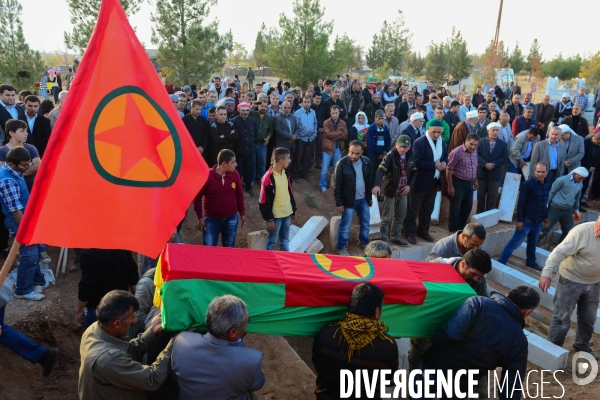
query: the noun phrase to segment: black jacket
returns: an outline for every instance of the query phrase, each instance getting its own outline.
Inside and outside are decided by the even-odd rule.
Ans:
[[[595,146],[592,141],[592,137],[584,139],[584,156],[581,161],[581,165],[587,169],[593,167],[596,169],[600,168],[600,146]]]
[[[5,133],[5,125],[8,120],[14,118],[10,114],[4,107],[0,107],[0,144],[6,143],[10,139],[7,133]],[[17,105],[18,117],[17,119],[26,122],[25,111],[23,106]]]
[[[210,145],[211,163],[208,165],[214,165],[217,161],[217,157],[219,152],[224,149],[235,150],[235,144],[238,138],[238,134],[235,130],[232,122],[228,121],[222,124],[215,121],[211,124],[210,131],[210,139],[211,137]]]
[[[40,158],[42,158],[48,143],[51,133],[51,124],[49,119],[40,114],[38,114],[35,120],[34,125],[33,132],[31,132],[28,125],[27,129],[28,135],[26,142],[35,146],[38,151]]]
[[[401,175],[401,169],[400,156],[396,148],[394,148],[385,155],[377,170],[374,185],[381,187],[381,192],[387,197],[395,197]],[[414,187],[417,179],[417,169],[413,154],[411,150],[406,153],[407,167],[407,186]]]
[[[139,279],[139,275],[137,265],[133,259],[131,251],[123,250],[87,249],[82,251],[81,256],[81,278],[79,283],[78,298],[81,301],[87,302],[87,308],[96,308],[103,296],[113,290],[119,289],[129,291],[131,286],[135,286]]]
[[[254,118],[249,117],[244,120],[241,116],[237,116],[232,122],[237,135],[238,136],[235,145],[235,149],[236,157],[240,158],[243,157],[251,157],[254,151],[255,137],[258,136],[258,124]]]
[[[209,153],[208,149],[210,140],[210,124],[208,120],[202,116],[198,116],[198,118],[194,119],[191,114],[183,116],[182,120],[187,129],[191,136],[194,142],[196,147],[201,147],[204,149],[203,156],[206,162],[209,162]]]
[[[355,207],[356,182],[356,173],[354,169],[353,164],[349,156],[344,156],[336,165],[334,179],[334,197],[337,207],[344,206],[344,207],[353,208]],[[370,176],[369,161],[367,157],[361,156],[363,176],[365,184],[365,198],[367,199],[369,206],[371,206],[372,200],[371,192],[373,187]]]
[[[446,323],[434,337],[432,345],[422,357],[426,368],[456,371],[460,369],[479,369],[482,374],[501,366],[503,374],[508,374],[508,384],[504,386],[504,394],[500,398],[521,399],[521,390],[514,390],[512,397],[506,395],[506,389],[510,393],[514,384],[517,389],[521,387],[521,382],[516,377],[518,373],[522,379],[526,372],[528,352],[528,342],[523,330],[525,323],[521,310],[503,295],[493,291],[490,298],[475,296],[468,299],[463,304],[456,312],[453,318]]]
[[[311,107],[315,112],[317,120],[318,126],[318,128],[323,128],[323,122],[325,121],[324,116],[324,107],[323,102],[317,106],[313,104]]]
[[[259,208],[263,219],[267,222],[274,219],[272,208],[275,197],[276,190],[280,190],[275,186],[275,180],[273,177],[273,171],[271,166],[261,180],[261,188],[259,198]],[[287,177],[288,183],[288,187],[292,208],[292,214],[295,214],[297,209],[291,181],[289,174]]]
[[[508,162],[508,145],[503,140],[497,139],[495,143],[493,151],[490,154],[490,141],[488,137],[479,140],[477,147],[478,164],[477,173],[477,179],[487,179],[495,181],[499,181],[501,178],[503,166]],[[485,163],[494,163],[494,169],[490,170],[485,168]]]
[[[519,112],[518,110],[518,115],[516,115],[516,110],[514,104],[509,104],[506,108],[506,112],[510,117],[510,123],[512,127],[512,123],[517,116],[522,116],[523,114],[524,108],[520,103],[518,106]]]

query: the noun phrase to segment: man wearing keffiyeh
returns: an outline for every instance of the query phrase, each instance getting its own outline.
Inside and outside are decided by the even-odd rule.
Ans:
[[[387,326],[380,320],[384,294],[377,286],[370,283],[363,283],[356,286],[351,295],[348,311],[344,317],[338,322],[325,326],[315,338],[313,346],[313,361],[317,374],[315,394],[317,399],[340,399],[340,370],[345,369],[353,371],[358,369],[367,370],[370,377],[375,369],[390,369],[392,373],[398,369],[398,349],[396,343],[387,333]],[[375,393],[381,393],[378,385]],[[365,394],[363,386],[361,392]]]

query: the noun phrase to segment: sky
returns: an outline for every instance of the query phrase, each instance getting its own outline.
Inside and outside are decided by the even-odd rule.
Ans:
[[[469,53],[482,53],[494,36],[500,0],[485,0],[477,3],[472,0],[431,0],[427,1],[399,0],[371,0],[365,1],[321,0],[321,6],[325,7],[324,20],[335,22],[332,39],[345,33],[366,50],[370,47],[373,35],[378,33],[384,20],[394,20],[398,8],[403,11],[407,27],[413,33],[412,47],[424,56],[431,41],[445,41],[451,34],[453,26],[460,30],[467,43]],[[571,7],[558,0],[534,0],[525,3],[521,0],[504,0],[500,39],[512,50],[518,41],[523,53],[527,56],[532,40],[538,38],[545,61],[561,53],[565,56],[577,54],[586,55],[600,50],[600,43],[596,41],[597,29],[592,20],[580,20],[579,16],[596,16],[600,10],[600,0],[579,0],[576,7]],[[232,31],[234,41],[243,44],[248,51],[252,51],[257,33],[264,21],[267,28],[278,26],[279,14],[284,13],[289,17],[293,17],[292,8],[293,2],[289,0],[273,0],[265,2],[254,2],[235,0],[221,0],[212,9],[207,21],[219,20],[219,32]],[[22,20],[25,37],[31,48],[44,52],[52,52],[64,47],[63,32],[72,28],[69,17],[67,0],[52,0],[50,9],[48,0],[20,0],[23,7]],[[151,29],[150,16],[154,10],[154,6],[146,2],[139,12],[129,19],[140,40],[148,48],[157,48],[151,42]],[[565,11],[564,20],[554,6],[560,6]],[[257,7],[252,4],[269,4]]]

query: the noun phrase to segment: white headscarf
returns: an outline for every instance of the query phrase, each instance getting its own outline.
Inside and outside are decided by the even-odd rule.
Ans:
[[[367,129],[369,126],[368,119],[365,113],[361,111],[357,113],[355,117],[355,124],[352,126],[356,128],[357,132],[359,132],[364,129]],[[358,119],[359,115],[362,115],[364,118],[364,124],[360,124]]]

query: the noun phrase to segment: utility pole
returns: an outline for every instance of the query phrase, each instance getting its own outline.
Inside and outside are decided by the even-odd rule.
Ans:
[[[503,4],[503,0],[500,0],[500,6],[499,10],[497,23],[494,41],[493,42],[493,47],[494,53],[496,53],[498,49],[499,39],[499,35],[500,29],[501,19]]]

